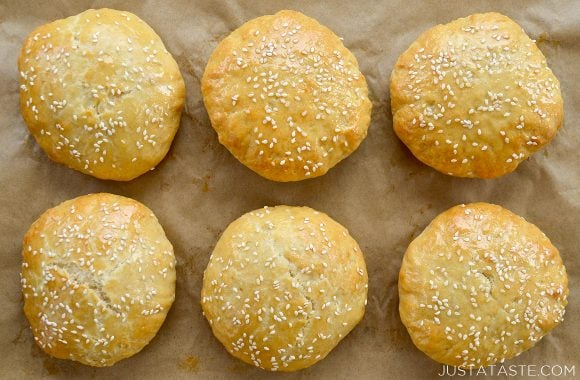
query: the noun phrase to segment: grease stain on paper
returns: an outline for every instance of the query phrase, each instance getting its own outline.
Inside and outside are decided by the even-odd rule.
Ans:
[[[195,356],[189,356],[179,362],[179,368],[185,371],[193,373],[196,373],[198,370],[199,359]]]
[[[18,344],[23,342],[26,341],[26,337],[23,335],[26,330],[28,329],[28,325],[25,325],[21,327],[18,333],[15,338],[11,341],[14,344]]]
[[[197,177],[193,179],[193,183],[197,185],[201,185],[201,191],[205,193],[209,192],[210,188],[209,184],[211,180],[211,174],[207,174],[200,178],[197,178]]]
[[[545,44],[550,45],[555,47],[559,47],[561,45],[561,41],[557,39],[551,38],[547,32],[542,32],[536,39],[536,44],[539,46]]]
[[[50,358],[46,358],[43,362],[43,366],[44,368],[50,376],[58,375],[62,372],[61,371],[55,360],[54,360]]]

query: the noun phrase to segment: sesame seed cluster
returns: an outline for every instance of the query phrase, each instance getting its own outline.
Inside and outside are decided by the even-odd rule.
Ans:
[[[365,80],[358,67],[356,59],[333,32],[313,19],[295,11],[282,11],[274,15],[260,17],[247,22],[222,41],[211,55],[202,80],[202,94],[212,125],[217,132],[221,143],[242,163],[262,176],[275,181],[295,181],[320,176],[354,151],[366,136],[370,118],[371,105]]]
[[[44,351],[58,358],[74,360],[92,366],[109,366],[140,351],[153,338],[163,322],[173,302],[176,277],[173,249],[153,213],[139,202],[120,196],[102,193],[83,196],[65,202],[45,212],[29,229],[23,242],[22,287],[24,298],[24,311],[31,325],[36,342]]]
[[[144,22],[131,13],[107,9],[85,11],[81,14],[47,24],[35,29],[25,41],[19,59],[20,83],[20,98],[22,113],[32,135],[52,160],[101,179],[130,180],[154,168],[165,156],[178,128],[185,95],[185,86],[176,62],[167,51],[158,35]]]
[[[454,207],[439,215],[411,244],[405,254],[399,275],[400,316],[415,345],[433,359],[444,364],[465,367],[478,367],[494,364],[511,358],[530,348],[563,320],[569,290],[566,272],[558,251],[537,227],[502,207],[485,203],[475,203]]]
[[[496,13],[474,15],[432,28],[420,36],[398,59],[391,78],[391,98],[395,132],[419,160],[445,174],[463,177],[493,178],[512,172],[523,160],[549,142],[559,129],[563,118],[563,105],[559,82],[547,65],[545,57],[520,26],[507,17]]]
[[[358,245],[345,228],[326,215],[306,207],[277,206],[273,208],[263,208],[246,214],[235,221],[224,231],[213,252],[204,275],[202,294],[202,307],[215,335],[232,355],[250,364],[273,371],[291,371],[307,367],[324,358],[354,327],[363,317],[367,296],[368,276],[363,255]]]

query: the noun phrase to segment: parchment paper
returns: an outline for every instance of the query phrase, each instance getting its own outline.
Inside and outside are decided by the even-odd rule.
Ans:
[[[574,365],[580,377],[580,264],[579,247],[580,203],[580,53],[580,3],[573,1],[385,1],[361,0],[348,2],[316,1],[132,1],[1,1],[0,6],[0,269],[0,378],[20,379],[46,377],[63,378],[219,378],[305,378],[434,379],[442,368],[414,347],[398,316],[397,278],[401,260],[407,246],[439,212],[462,202],[485,201],[500,204],[539,226],[560,250],[570,278],[570,294],[566,320],[539,344],[508,364]],[[51,162],[28,133],[19,111],[17,57],[25,36],[38,25],[92,8],[109,7],[134,12],[157,31],[181,68],[187,87],[186,109],[171,151],[156,170],[126,184],[95,179]],[[443,175],[418,162],[393,134],[387,82],[395,60],[424,29],[476,12],[497,10],[515,19],[538,43],[561,82],[565,103],[565,125],[551,144],[520,166],[516,172],[495,180],[468,180]],[[218,142],[203,106],[199,82],[209,55],[223,37],[249,19],[285,8],[299,10],[319,20],[344,38],[346,46],[354,52],[367,79],[373,104],[372,122],[368,136],[357,152],[322,177],[296,183],[275,183],[262,178],[243,166]],[[20,286],[21,240],[29,225],[46,209],[75,196],[101,191],[120,194],[142,201],[155,212],[174,246],[178,264],[177,299],[157,337],[141,353],[110,368],[97,369],[47,356],[35,344],[22,311]],[[212,334],[199,305],[202,274],[218,236],[232,220],[246,212],[269,204],[306,205],[325,212],[347,227],[364,252],[370,277],[369,301],[365,317],[358,327],[324,360],[309,369],[290,375],[271,374],[242,363],[229,355]]]

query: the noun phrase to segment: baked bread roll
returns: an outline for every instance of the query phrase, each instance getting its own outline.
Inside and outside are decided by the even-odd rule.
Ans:
[[[434,360],[451,366],[476,367],[491,365],[516,356],[534,346],[541,338],[562,321],[567,303],[568,283],[566,272],[558,251],[537,227],[502,207],[485,203],[455,206],[437,216],[431,223],[409,246],[404,256],[399,277],[400,317],[416,346]]]
[[[322,359],[352,330],[363,317],[367,298],[368,278],[364,258],[358,245],[345,228],[326,215],[306,207],[277,206],[273,208],[266,207],[246,214],[229,225],[217,243],[204,274],[201,302],[204,314],[208,320],[215,335],[231,354],[247,363],[272,371],[294,371],[308,367]]]
[[[217,132],[220,142],[243,164],[263,177],[276,181],[296,181],[321,176],[356,149],[366,136],[371,114],[371,105],[364,76],[360,73],[356,59],[333,32],[313,19],[295,11],[282,11],[276,14],[260,17],[247,22],[222,41],[211,55],[202,79],[203,98],[213,127]]]
[[[445,174],[462,177],[494,178],[514,171],[519,164],[551,140],[560,128],[563,117],[563,104],[559,82],[547,65],[545,57],[536,45],[514,21],[498,13],[484,13],[462,18],[445,25],[438,25],[422,34],[399,58],[392,73],[390,87],[395,132],[419,160]]]
[[[41,26],[33,31],[24,42],[19,58],[21,111],[30,131],[40,146],[52,160],[97,178],[124,181],[130,180],[154,168],[166,155],[178,128],[185,95],[184,83],[175,60],[166,50],[160,38],[147,24],[131,13],[107,9],[91,10]]]
[[[25,236],[23,244],[22,287],[24,298],[24,312],[31,326],[35,341],[45,352],[57,358],[74,360],[90,366],[109,366],[140,351],[156,334],[163,322],[174,300],[176,275],[173,249],[152,211],[137,201],[117,195],[102,193],[83,196],[65,202],[47,211],[34,222]]]

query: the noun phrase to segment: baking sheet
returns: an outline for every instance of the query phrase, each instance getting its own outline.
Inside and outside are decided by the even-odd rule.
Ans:
[[[580,84],[580,8],[576,1],[382,1],[364,0],[348,2],[316,1],[72,1],[58,0],[47,2],[1,0],[0,5],[0,243],[0,305],[0,378],[200,378],[384,378],[435,379],[442,368],[414,347],[398,316],[397,275],[406,246],[437,214],[460,202],[485,201],[500,204],[539,226],[560,250],[570,277],[570,294],[566,321],[532,349],[508,364],[574,365],[580,377],[580,179]],[[187,89],[186,111],[171,151],[156,170],[128,183],[104,182],[52,163],[29,136],[18,107],[18,86],[17,55],[25,37],[35,26],[91,8],[109,7],[134,12],[156,30],[182,69]],[[447,177],[419,163],[393,134],[387,81],[397,56],[423,31],[436,24],[477,12],[497,10],[515,19],[538,43],[561,82],[565,103],[565,125],[552,143],[519,167],[516,172],[495,180],[473,180]],[[246,20],[286,8],[302,11],[334,30],[357,57],[368,82],[373,103],[372,123],[367,137],[357,152],[322,177],[297,183],[275,183],[262,178],[240,164],[219,144],[203,106],[199,84],[207,59],[219,41]],[[177,297],[171,312],[156,338],[141,353],[110,368],[97,369],[48,357],[36,347],[23,314],[19,280],[21,239],[31,223],[47,208],[77,196],[102,190],[135,198],[154,210],[174,246],[178,264]],[[280,376],[262,371],[232,358],[212,335],[199,305],[202,274],[218,236],[232,220],[246,212],[269,204],[306,205],[325,212],[347,227],[363,249],[370,277],[369,301],[364,321],[324,360],[305,371]]]

